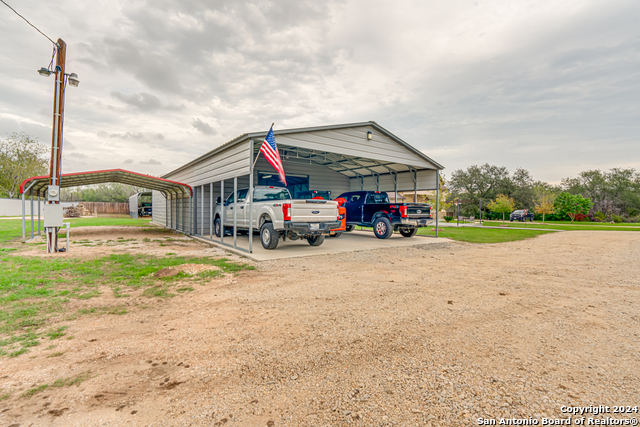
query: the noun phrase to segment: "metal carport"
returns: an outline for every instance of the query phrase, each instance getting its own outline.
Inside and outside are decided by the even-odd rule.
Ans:
[[[439,171],[444,167],[373,121],[358,123],[280,130],[274,130],[286,174],[305,176],[311,189],[332,191],[334,197],[345,191],[368,190],[396,192],[400,191],[439,190]],[[253,246],[251,228],[248,248],[240,248],[237,244],[237,227],[234,225],[233,246],[223,238],[215,238],[213,231],[213,213],[217,196],[223,199],[233,192],[236,196],[239,188],[252,187],[260,177],[260,172],[274,172],[272,168],[261,155],[254,165],[261,143],[268,132],[264,131],[244,134],[163,176],[185,182],[194,188],[192,216],[182,218],[189,224],[176,223],[175,227],[181,226],[192,231],[194,235],[241,250],[252,252]],[[153,221],[159,224],[167,223],[166,218],[174,214],[176,207],[170,201],[167,212],[153,209]],[[153,205],[163,205],[161,193],[154,192]],[[237,226],[237,209],[233,214]]]
[[[104,170],[61,174],[60,188],[64,188],[110,182],[115,182],[142,187],[148,189],[157,191],[167,199],[171,197],[182,201],[180,208],[176,210],[176,214],[187,215],[191,206],[193,191],[189,185],[174,181],[134,172],[121,169]],[[26,239],[25,220],[25,197],[29,193],[31,206],[31,238],[34,238],[34,217],[33,213],[34,195],[37,197],[38,205],[47,192],[51,176],[36,176],[26,179],[20,186],[20,192],[22,196],[22,231],[23,243]],[[41,232],[40,205],[38,207],[38,236]],[[166,227],[171,226],[167,221]]]

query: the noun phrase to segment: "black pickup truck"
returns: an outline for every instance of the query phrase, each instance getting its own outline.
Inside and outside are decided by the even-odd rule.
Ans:
[[[374,233],[378,238],[383,239],[389,238],[394,230],[398,230],[403,237],[412,237],[416,234],[419,227],[425,227],[432,220],[429,204],[421,203],[391,203],[386,192],[358,191],[354,192],[343,193],[338,197],[347,200],[343,206],[346,208],[347,226],[346,231],[352,231],[355,226],[373,227]]]

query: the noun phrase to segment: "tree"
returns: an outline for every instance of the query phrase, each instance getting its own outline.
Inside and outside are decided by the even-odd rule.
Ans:
[[[543,218],[543,224],[545,221],[545,215],[548,214],[554,213],[554,206],[555,196],[551,193],[545,193],[540,195],[537,199],[535,203],[535,213],[542,214]]]
[[[496,200],[488,203],[487,208],[494,212],[498,213],[502,213],[503,217],[503,224],[504,222],[504,217],[505,213],[511,213],[514,209],[515,205],[515,201],[511,198],[505,195],[501,194],[497,196]]]
[[[23,132],[21,133],[11,133],[6,139],[0,140],[0,193],[11,198],[18,198],[20,185],[24,180],[33,176],[46,175],[48,167],[47,148],[36,140]]]
[[[101,184],[77,187],[73,188],[65,189],[61,192],[61,201],[105,202],[118,203],[124,203],[128,202],[130,196],[145,189],[120,183],[106,183]]]
[[[572,223],[575,219],[576,215],[580,214],[584,214],[586,215],[593,206],[593,204],[589,198],[585,198],[580,195],[571,194],[567,192],[563,192],[555,199],[554,204],[555,212],[560,215],[565,216],[565,215],[570,217]]]

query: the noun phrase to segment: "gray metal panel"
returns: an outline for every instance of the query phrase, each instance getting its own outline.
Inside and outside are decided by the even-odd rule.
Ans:
[[[426,190],[435,190],[437,187],[437,171],[430,169],[428,170],[418,170],[417,175],[417,190],[421,191]],[[414,180],[412,172],[399,172],[397,175],[397,191],[414,191]],[[392,175],[388,174],[379,176],[379,182],[380,184],[379,191],[383,191],[390,192],[394,191],[394,181]],[[375,177],[371,176],[364,177],[364,190],[376,191],[376,184]],[[350,191],[361,191],[361,180],[358,176],[350,179]]]
[[[165,175],[171,179],[186,183],[193,187],[200,185],[244,175],[248,175],[250,168],[249,161],[249,142],[247,141],[229,148],[212,157],[205,158],[198,162],[190,164],[189,167],[184,168],[175,173]]]
[[[138,200],[139,194],[137,193],[129,197],[129,215],[133,218],[138,218]]]
[[[162,193],[154,190],[152,193],[152,222],[159,225],[164,226],[166,225],[166,200]]]
[[[419,168],[436,168],[437,166],[427,161],[404,146],[378,131],[372,126],[363,126],[356,128],[346,128],[334,130],[327,130],[289,134],[277,136],[277,141],[280,148],[286,145],[314,150],[321,152],[329,152],[377,160],[383,162],[392,162],[409,165]],[[367,140],[367,134],[370,130],[373,134],[373,140]]]
[[[325,167],[307,162],[297,161],[294,159],[283,159],[283,164],[286,174],[299,175],[309,175],[309,186],[311,190],[331,191],[332,197],[336,197],[341,193],[349,191],[349,177]],[[254,181],[257,186],[258,181],[258,172],[262,172],[277,173],[261,154],[255,166]],[[239,188],[245,188],[244,181],[241,187],[239,179]]]

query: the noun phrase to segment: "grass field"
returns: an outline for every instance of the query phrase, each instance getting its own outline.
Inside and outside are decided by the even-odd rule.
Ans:
[[[438,233],[440,237],[444,237],[459,241],[463,241],[471,243],[498,243],[522,240],[535,237],[543,234],[552,233],[552,231],[532,230],[502,230],[498,229],[462,227],[458,228],[449,227],[445,227]],[[419,229],[418,235],[435,236],[436,233],[430,227]]]
[[[519,228],[540,228],[571,231],[604,231],[640,231],[640,224],[634,223],[616,224],[594,223],[588,223],[584,222],[571,224],[571,223],[558,221],[541,223],[542,222],[512,222],[506,221],[503,226],[502,221],[483,221],[483,226],[489,226],[493,227],[498,226],[502,226],[508,228],[514,227]]]
[[[65,222],[69,222],[72,228],[82,226],[129,226],[142,227],[149,226],[151,220],[147,219],[135,219],[128,217],[119,217],[115,218],[111,217],[102,218],[101,216],[96,218],[75,218],[65,219]],[[22,220],[0,220],[0,243],[20,240],[22,236]],[[26,233],[28,238],[30,238],[31,222],[26,220]],[[35,232],[37,235],[37,221],[34,225]]]
[[[456,227],[443,227],[439,233],[439,237],[445,237],[453,240],[474,243],[498,243],[522,240],[553,232],[554,231],[530,230],[503,230],[486,228]],[[431,231],[433,227],[420,228],[417,234],[427,236],[435,236],[435,231]],[[372,231],[372,228],[364,227],[361,229]]]
[[[10,336],[0,341],[0,355],[16,356],[28,352],[29,347],[39,345],[43,341],[58,339],[65,335],[65,327],[52,328],[50,319],[54,317],[89,314],[125,314],[127,309],[120,305],[80,310],[75,313],[69,313],[65,306],[73,300],[85,300],[97,297],[106,289],[116,298],[128,297],[127,292],[142,290],[141,296],[168,298],[180,293],[193,291],[192,284],[203,283],[214,277],[254,268],[249,265],[231,262],[226,259],[192,258],[172,256],[159,257],[125,254],[114,255],[88,260],[51,258],[47,259],[4,255],[0,252],[0,334]],[[220,268],[190,276],[180,273],[171,277],[157,278],[153,274],[163,268],[178,266],[186,263],[211,265]]]

